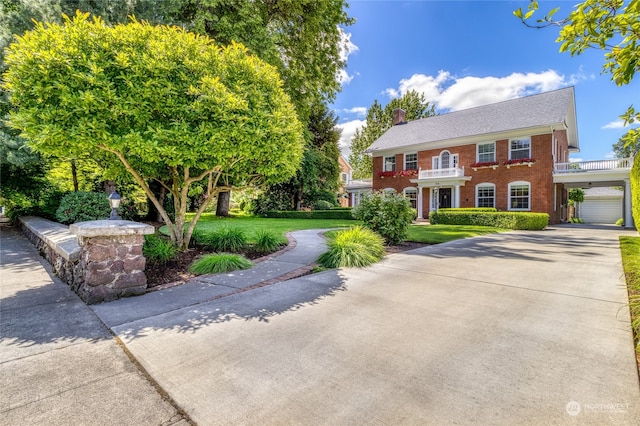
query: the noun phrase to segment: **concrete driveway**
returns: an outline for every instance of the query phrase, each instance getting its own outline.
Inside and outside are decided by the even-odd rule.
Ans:
[[[394,255],[369,268],[328,271],[112,326],[144,368],[199,425],[230,424],[381,424],[532,424],[637,424],[640,417],[640,394],[618,242],[619,229],[565,226],[538,232],[515,232],[448,243]]]

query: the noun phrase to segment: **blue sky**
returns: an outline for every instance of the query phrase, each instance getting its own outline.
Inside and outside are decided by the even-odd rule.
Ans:
[[[603,52],[595,49],[573,57],[568,53],[559,53],[558,28],[537,30],[525,28],[511,12],[519,7],[526,9],[529,0],[509,1],[430,1],[391,1],[351,0],[348,12],[357,22],[345,29],[349,47],[347,54],[348,66],[342,76],[342,89],[332,107],[336,112],[342,132],[341,147],[347,155],[349,141],[356,129],[364,124],[366,110],[376,99],[383,105],[410,89],[423,92],[439,113],[443,113],[569,86],[575,86],[578,130],[581,152],[571,156],[572,161],[605,159],[612,156],[611,147],[626,131],[618,117],[632,104],[640,107],[640,75],[629,85],[621,87],[615,85],[608,74],[602,74]],[[561,6],[556,18],[565,16],[577,1],[540,1],[540,12]]]

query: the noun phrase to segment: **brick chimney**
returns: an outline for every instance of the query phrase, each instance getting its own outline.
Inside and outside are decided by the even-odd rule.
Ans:
[[[395,125],[404,124],[405,122],[405,112],[403,109],[397,108],[393,110],[393,123],[394,127]]]

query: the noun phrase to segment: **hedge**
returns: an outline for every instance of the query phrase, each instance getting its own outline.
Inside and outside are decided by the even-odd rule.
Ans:
[[[442,209],[430,213],[429,218],[431,224],[465,225],[486,226],[518,230],[542,230],[549,224],[549,215],[545,213],[515,212],[482,212],[464,211],[463,209],[449,210]]]
[[[330,210],[323,210],[301,211],[266,211],[263,215],[263,217],[272,218],[305,219],[327,219],[350,220],[355,220],[350,209],[346,210],[340,209],[334,209]]]
[[[483,207],[480,207],[476,208],[442,208],[437,211],[442,212],[448,212],[452,211],[457,212],[497,212],[496,208]]]

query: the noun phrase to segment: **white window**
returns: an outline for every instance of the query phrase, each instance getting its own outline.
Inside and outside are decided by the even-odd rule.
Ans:
[[[396,169],[396,160],[395,156],[386,156],[384,157],[383,158],[383,171],[395,171]]]
[[[417,153],[408,153],[410,154],[405,154],[404,161],[404,170],[417,170],[418,168],[418,157]]]
[[[520,182],[513,182],[509,184],[509,206],[508,210],[513,210],[530,211],[530,183],[528,182],[518,181]]]
[[[495,185],[491,183],[482,183],[477,185],[476,186],[476,207],[486,207],[495,208]]]
[[[404,189],[404,196],[410,201],[412,208],[417,209],[417,189],[414,187],[409,187]]]
[[[477,162],[481,163],[488,162],[495,162],[495,142],[489,143],[477,144]]]
[[[341,173],[340,175],[340,179],[342,183],[347,183],[348,179],[348,174],[346,173]]]
[[[432,169],[436,170],[437,169],[443,169],[456,168],[458,165],[458,154],[452,154],[446,150],[441,152],[439,156],[432,157]]]
[[[530,145],[530,138],[523,138],[521,139],[514,139],[510,141],[509,159],[512,160],[531,158]]]

